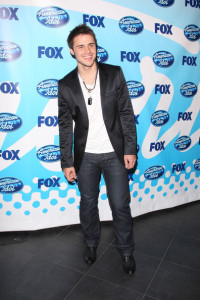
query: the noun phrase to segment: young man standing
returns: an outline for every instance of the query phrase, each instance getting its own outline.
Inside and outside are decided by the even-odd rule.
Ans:
[[[135,274],[135,261],[132,253],[134,249],[132,222],[129,204],[130,200],[128,177],[128,169],[132,169],[136,162],[136,133],[133,110],[123,73],[120,67],[97,63],[97,44],[94,32],[87,25],[83,24],[74,28],[70,33],[67,40],[70,52],[77,62],[77,68],[65,76],[59,83],[58,103],[59,109],[58,117],[60,138],[61,164],[64,174],[68,181],[72,182],[78,178],[78,186],[81,194],[80,209],[80,219],[85,242],[84,259],[86,263],[91,264],[96,261],[96,252],[100,238],[100,225],[98,208],[99,184],[101,172],[103,174],[106,184],[108,199],[112,212],[116,241],[116,246],[122,258],[122,264],[126,273]],[[72,154],[72,133],[74,133],[74,158]],[[73,131],[72,121],[74,121],[74,132]]]

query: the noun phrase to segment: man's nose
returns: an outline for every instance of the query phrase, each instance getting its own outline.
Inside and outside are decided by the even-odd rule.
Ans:
[[[88,46],[86,46],[85,51],[86,53],[90,53],[90,47]]]

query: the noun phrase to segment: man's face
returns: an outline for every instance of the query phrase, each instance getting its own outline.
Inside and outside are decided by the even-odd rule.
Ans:
[[[77,60],[78,66],[91,67],[92,67],[95,61],[97,53],[96,50],[96,46],[95,41],[92,35],[88,34],[81,34],[77,36],[76,36],[73,41],[73,49],[70,48],[70,53],[75,56],[76,60]]]

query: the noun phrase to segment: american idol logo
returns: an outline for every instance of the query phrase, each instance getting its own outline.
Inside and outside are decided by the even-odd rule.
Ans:
[[[19,192],[23,187],[23,183],[19,179],[11,177],[3,177],[5,178],[0,178],[0,193],[10,194]]]
[[[99,46],[97,46],[97,61],[101,63],[105,62],[108,58],[108,54],[106,50],[103,48]]]
[[[197,41],[200,37],[200,29],[197,25],[191,24],[193,25],[189,25],[185,27],[184,32],[185,37],[190,41]]]
[[[43,8],[37,12],[37,20],[43,25],[51,28],[55,28],[63,26],[69,21],[69,16],[65,10],[58,7],[57,7],[51,6],[53,7],[47,7]]]
[[[60,148],[58,146],[54,145],[46,145],[48,146],[41,147],[37,152],[37,158],[42,161],[45,162],[55,162],[60,160]]]
[[[153,166],[152,166],[145,171],[144,176],[147,180],[152,180],[157,179],[163,175],[164,173],[164,167],[157,165]]]
[[[168,112],[163,110],[159,110],[159,111],[154,112],[151,117],[151,123],[155,126],[157,127],[162,126],[168,122],[169,120],[169,116]]]
[[[128,81],[127,84],[127,86],[129,93],[131,99],[136,98],[137,98],[143,95],[145,91],[145,89],[142,83],[135,81]]]
[[[14,131],[21,127],[22,123],[22,122],[21,118],[16,115],[9,113],[0,113],[0,132],[9,132]]]
[[[200,158],[196,160],[194,164],[194,168],[199,171],[200,171]]]
[[[183,96],[189,98],[189,97],[193,97],[197,92],[197,88],[196,84],[195,84],[191,82],[187,82],[185,83],[181,86],[180,91],[182,95]]]
[[[21,48],[18,45],[11,42],[5,41],[0,41],[0,62],[8,62],[13,61],[17,59],[21,56],[22,52]]]
[[[174,4],[174,0],[152,0],[158,5],[164,7],[168,7]]]
[[[174,57],[170,52],[166,51],[160,51],[156,52],[153,56],[153,60],[154,62],[157,66],[165,68],[170,66],[172,65],[174,61]]]
[[[41,82],[37,85],[37,92],[42,96],[48,98],[57,98],[58,94],[58,80],[54,79],[48,79]]]
[[[191,140],[189,136],[183,136],[179,137],[174,143],[174,146],[176,150],[181,151],[186,150],[191,144]]]
[[[138,34],[142,32],[143,28],[144,27],[142,22],[137,18],[132,16],[127,16],[122,18],[121,18],[119,22],[119,26],[122,31],[128,34]]]

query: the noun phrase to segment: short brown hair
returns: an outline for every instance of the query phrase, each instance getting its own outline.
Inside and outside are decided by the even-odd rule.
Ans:
[[[67,41],[69,48],[73,49],[73,42],[75,37],[81,34],[87,34],[92,35],[95,41],[95,42],[97,46],[97,42],[96,37],[92,29],[85,24],[82,24],[78,26],[73,29],[70,33],[67,39]]]

